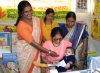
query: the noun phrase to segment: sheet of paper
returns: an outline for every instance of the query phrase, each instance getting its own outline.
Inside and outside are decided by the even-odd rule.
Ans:
[[[46,64],[49,66],[55,66],[57,65],[51,64]]]
[[[57,64],[46,64],[49,66],[55,66],[60,67],[58,66],[65,67],[66,65],[66,64],[64,60],[63,60]]]
[[[64,67],[66,66],[66,64],[64,60],[63,60],[56,65],[58,68],[59,66]]]
[[[53,69],[49,71],[51,72],[49,73],[57,73],[59,72],[55,69]]]

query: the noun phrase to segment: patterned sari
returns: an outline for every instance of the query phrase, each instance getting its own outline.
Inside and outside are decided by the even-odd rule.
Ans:
[[[19,40],[17,43],[17,51],[16,49],[17,53],[18,61],[19,61],[20,73],[41,73],[40,70],[41,72],[40,68],[33,65],[33,61],[41,62],[40,61],[40,53],[36,48],[32,46],[24,40]],[[32,33],[33,38],[34,36],[34,41],[38,43],[42,42],[41,41],[42,36],[41,38],[42,35],[41,32],[41,28],[40,19],[35,17],[33,17],[33,27],[34,31]]]
[[[76,23],[74,27],[73,25],[72,31],[71,29],[68,33],[64,38],[64,39],[69,40],[72,44],[73,42],[72,46],[75,50],[75,56],[77,60],[77,64],[83,67],[83,61],[81,60],[81,56],[83,43],[81,40],[81,38],[85,28],[85,25],[78,23]]]

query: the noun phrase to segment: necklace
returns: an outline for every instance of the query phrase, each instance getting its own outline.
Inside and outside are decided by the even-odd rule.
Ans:
[[[61,45],[60,44],[56,44],[52,43],[53,45],[53,46],[57,47]]]

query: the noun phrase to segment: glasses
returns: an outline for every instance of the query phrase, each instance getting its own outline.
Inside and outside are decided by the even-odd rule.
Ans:
[[[59,40],[60,41],[63,39],[61,38],[55,38],[52,40],[57,41]]]

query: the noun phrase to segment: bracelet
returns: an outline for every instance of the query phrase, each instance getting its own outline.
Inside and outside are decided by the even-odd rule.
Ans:
[[[51,51],[49,49],[48,53],[50,56]]]

